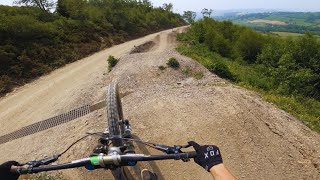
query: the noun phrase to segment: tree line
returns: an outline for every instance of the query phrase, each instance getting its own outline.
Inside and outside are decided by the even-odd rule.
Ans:
[[[9,92],[16,86],[22,85],[29,81],[64,65],[86,56],[99,50],[124,41],[158,31],[183,25],[186,23],[179,14],[173,13],[173,8],[172,4],[165,4],[161,7],[153,7],[152,3],[148,0],[70,0],[58,0],[57,2],[46,0],[21,0],[16,2],[25,5],[20,7],[16,6],[0,6],[0,95]]]

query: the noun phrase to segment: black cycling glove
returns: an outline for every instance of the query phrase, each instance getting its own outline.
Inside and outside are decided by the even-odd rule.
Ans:
[[[188,142],[188,144],[192,146],[193,146],[197,153],[197,157],[193,160],[202,167],[209,172],[212,167],[219,164],[223,163],[222,157],[220,153],[220,151],[218,147],[214,145],[204,145],[202,146],[193,141]]]
[[[18,162],[14,161],[10,161],[6,162],[1,165],[0,166],[0,179],[7,180],[17,180],[19,178],[19,174],[18,173],[14,173],[9,170],[11,170],[11,166],[16,166],[21,165]]]

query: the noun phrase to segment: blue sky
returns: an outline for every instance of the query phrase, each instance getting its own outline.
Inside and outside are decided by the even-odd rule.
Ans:
[[[217,10],[242,9],[255,9],[259,8],[268,9],[293,10],[308,11],[320,11],[320,0],[150,0],[155,6],[159,6],[164,3],[168,3],[170,2],[174,4],[174,10],[181,12],[185,10],[200,11],[204,8],[212,9]],[[0,4],[4,5],[12,5],[13,0],[0,0]]]

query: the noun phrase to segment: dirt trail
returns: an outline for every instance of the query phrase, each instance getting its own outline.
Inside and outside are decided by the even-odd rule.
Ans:
[[[105,87],[112,81],[117,81],[120,86],[125,117],[131,120],[134,132],[143,140],[171,145],[178,144],[184,144],[191,139],[203,144],[215,143],[221,148],[225,162],[234,175],[241,179],[320,179],[320,135],[310,130],[300,122],[288,114],[269,103],[263,101],[259,95],[233,85],[209,72],[203,67],[189,58],[179,55],[174,49],[175,45],[175,32],[168,30],[110,48],[79,61],[71,64],[19,89],[0,100],[0,111],[1,135],[5,134],[41,120],[83,105],[103,100],[105,96]],[[15,159],[22,162],[36,158],[41,158],[63,150],[71,143],[88,132],[104,131],[105,123],[105,110],[99,110],[87,116],[52,129],[10,142],[1,145],[0,161]],[[165,161],[142,165],[152,167],[162,179],[211,179],[211,176],[193,162],[185,163],[178,161]],[[80,169],[61,171],[66,179],[112,179],[109,172],[101,170],[90,172]],[[84,157],[90,153],[96,141],[94,136],[78,144],[62,157],[61,162]],[[181,64],[181,70],[166,69],[160,71],[158,66],[165,65],[169,57],[175,57]],[[130,54],[131,49],[149,41],[154,41],[155,45],[147,52]],[[108,55],[114,55],[122,59],[110,73],[106,73]],[[195,73],[205,75],[202,79],[198,80],[193,77]],[[155,153],[155,151],[141,147],[143,152],[148,151]],[[182,28],[175,30],[182,32]]]

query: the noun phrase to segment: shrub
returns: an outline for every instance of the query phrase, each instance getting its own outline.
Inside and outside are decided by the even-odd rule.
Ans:
[[[216,62],[209,65],[208,66],[209,71],[216,74],[221,77],[224,78],[230,79],[231,80],[235,80],[234,76],[232,74],[229,70],[229,68],[223,63],[219,61]]]
[[[174,69],[178,69],[180,67],[180,63],[175,59],[177,58],[173,58],[173,57],[169,59],[167,63],[168,66]]]
[[[4,94],[11,91],[12,87],[12,82],[10,77],[5,75],[4,75],[0,77],[0,94]]]
[[[203,72],[195,72],[193,75],[194,78],[198,80],[202,79],[204,76]]]
[[[162,65],[158,67],[160,70],[165,70],[166,68],[166,67]]]
[[[110,55],[107,61],[108,61],[108,68],[110,72],[114,66],[115,67],[118,62],[118,59],[117,59],[113,56]]]
[[[187,76],[189,76],[192,70],[191,71],[190,67],[186,66],[188,67],[186,67],[182,69],[182,73]]]

